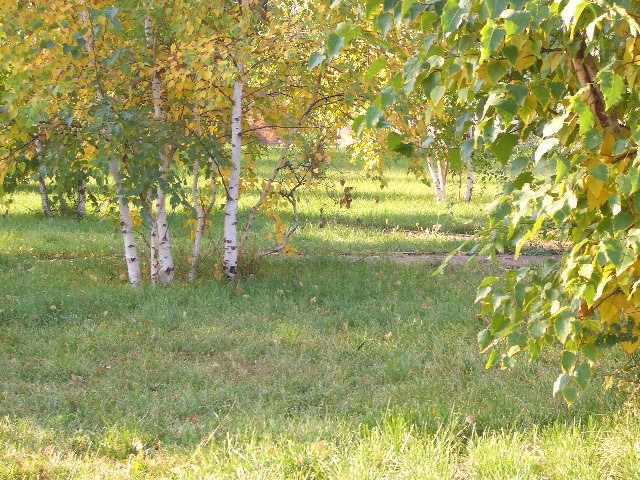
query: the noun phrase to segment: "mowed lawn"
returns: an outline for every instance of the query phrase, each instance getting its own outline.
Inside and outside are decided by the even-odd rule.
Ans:
[[[571,410],[551,395],[559,361],[553,350],[532,364],[523,359],[513,371],[486,370],[475,339],[482,326],[473,304],[476,283],[497,268],[484,264],[451,268],[443,277],[432,278],[433,264],[397,265],[389,261],[350,261],[336,254],[445,251],[483,224],[482,206],[495,195],[497,187],[486,187],[471,205],[436,206],[429,188],[414,181],[399,165],[390,172],[390,185],[382,191],[351,169],[345,176],[356,188],[351,210],[340,209],[332,199],[343,187],[336,180],[306,195],[302,203],[302,225],[294,244],[301,256],[244,260],[244,274],[237,285],[215,280],[212,274],[220,251],[219,212],[207,243],[200,281],[190,286],[183,281],[189,254],[189,235],[185,212],[178,211],[171,217],[180,276],[171,288],[130,288],[123,279],[121,241],[112,218],[96,215],[81,221],[65,215],[47,222],[41,218],[35,193],[26,190],[17,195],[11,215],[0,220],[0,478],[177,478],[327,479],[640,478],[640,424],[615,391],[602,392],[602,374],[617,360],[613,354]],[[252,248],[256,252],[269,247],[270,223],[261,221]]]

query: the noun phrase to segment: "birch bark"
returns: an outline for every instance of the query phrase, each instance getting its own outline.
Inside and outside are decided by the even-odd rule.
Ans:
[[[156,212],[155,221],[152,214],[152,236],[154,229],[157,236],[157,251],[159,266],[158,277],[161,282],[166,283],[173,283],[175,267],[172,251],[166,207],[166,194],[160,183],[157,188]],[[148,44],[153,53],[153,68],[151,85],[154,110],[154,114],[157,120],[164,123],[165,115],[162,105],[162,95],[160,79],[158,71],[155,67],[156,41],[153,32],[153,25],[150,17],[146,17],[144,26]],[[166,179],[169,171],[169,158],[166,145],[161,145],[159,148],[161,164],[160,169],[162,178]]]
[[[227,189],[227,200],[224,221],[224,243],[223,270],[226,277],[232,279],[236,277],[238,262],[238,250],[237,221],[241,165],[242,157],[242,141],[241,137],[243,82],[239,80],[234,83],[232,118],[231,127],[232,133],[231,137],[232,153],[232,167]]]

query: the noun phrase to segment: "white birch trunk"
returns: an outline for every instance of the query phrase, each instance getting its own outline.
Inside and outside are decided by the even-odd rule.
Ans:
[[[198,195],[198,187],[200,172],[200,166],[199,159],[196,158],[194,166],[194,178],[192,188],[192,199],[197,218],[197,223],[191,260],[191,265],[187,281],[192,282],[196,280],[199,259],[201,251],[202,238],[206,223],[205,213],[199,200]]]
[[[434,193],[436,202],[441,203],[446,200],[446,185],[443,173],[443,169],[440,161],[435,161],[431,158],[427,158],[427,163],[434,187]]]
[[[155,222],[157,230],[159,271],[159,278],[162,283],[172,283],[174,276],[174,270],[175,270],[169,233],[169,228],[166,210],[166,196],[162,188],[159,185],[157,191],[158,194],[156,206],[157,213]]]
[[[122,185],[118,161],[113,155],[110,160],[110,171],[116,185],[118,202],[119,206],[121,230],[123,238],[126,262],[127,266],[129,282],[133,285],[139,285],[142,281],[142,277],[134,233],[134,228],[128,201],[121,193]]]
[[[82,176],[78,180],[77,197],[78,195],[77,202],[77,211],[80,218],[86,218],[86,206],[87,186],[87,182],[86,177],[83,173]]]
[[[474,185],[474,173],[472,161],[470,158],[467,162],[467,180],[465,196],[465,202],[470,202],[472,198],[473,191]]]
[[[41,202],[44,215],[48,219],[53,217],[52,211],[50,210],[49,203],[48,194],[45,177],[40,173],[38,173],[39,189],[41,198]]]
[[[131,285],[138,286],[142,281],[142,277],[134,233],[134,229],[129,206],[128,199],[121,194],[122,188],[122,180],[118,161],[112,153],[110,160],[110,172],[114,180],[117,193],[121,230],[123,238],[125,257],[128,273],[128,278]],[[97,76],[97,64],[94,58],[92,63],[96,71],[96,83],[97,97],[99,101],[103,101],[103,96]],[[93,41],[91,37],[85,35],[86,46],[85,47],[89,55],[93,55]],[[86,12],[81,12],[81,19],[83,24],[87,25],[87,16]],[[105,131],[105,137],[109,133]]]
[[[158,275],[161,282],[166,283],[173,283],[175,268],[169,232],[169,228],[166,209],[166,195],[161,185],[158,185],[157,190],[156,213],[156,218],[154,223],[152,216],[152,229],[155,222],[157,231],[157,238],[159,269]],[[152,31],[152,26],[151,17],[146,17],[144,26],[149,48],[153,50],[154,60],[154,67],[152,75],[152,94],[154,109],[154,113],[157,120],[163,122],[165,117],[162,105],[162,95],[160,79],[157,69],[155,67],[155,53],[156,43]],[[160,168],[162,177],[166,179],[169,169],[169,156],[167,155],[166,146],[163,145],[159,147],[160,152],[161,166]]]
[[[223,268],[225,276],[230,279],[235,278],[237,272],[238,256],[237,219],[239,194],[241,159],[242,161],[242,147],[241,130],[243,83],[239,79],[234,85],[231,134],[232,156],[232,167],[227,189],[227,199],[224,223],[224,245]]]
[[[40,158],[37,159],[38,165],[38,176],[39,190],[41,199],[41,203],[44,215],[48,219],[54,217],[49,206],[48,189],[47,191],[46,181],[45,177],[40,170],[41,166]],[[39,158],[42,150],[39,138],[35,143],[35,150]]]
[[[158,235],[157,222],[153,210],[153,203],[151,197],[151,192],[149,191],[146,197],[147,210],[150,221],[150,241],[149,245],[150,249],[150,278],[153,285],[157,284],[159,278],[159,274],[158,245]]]

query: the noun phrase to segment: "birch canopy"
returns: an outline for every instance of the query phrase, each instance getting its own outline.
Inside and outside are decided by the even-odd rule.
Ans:
[[[474,152],[490,154],[512,174],[502,196],[489,208],[489,223],[473,251],[487,256],[510,250],[517,254],[540,231],[553,229],[570,247],[560,261],[547,263],[543,269],[523,267],[483,281],[476,297],[488,326],[478,336],[481,349],[491,351],[487,366],[510,367],[523,351],[535,359],[544,347],[559,343],[563,346],[562,371],[553,389],[572,404],[605,349],[616,344],[630,355],[640,347],[640,187],[638,171],[640,56],[638,1],[500,1],[452,0],[421,3],[410,0],[370,0],[366,2],[335,2],[332,15],[338,21],[350,15],[366,19],[376,33],[368,38],[372,44],[383,45],[390,56],[403,58],[401,66],[387,62],[387,85],[381,88],[377,98],[356,122],[385,135],[389,145],[401,150],[410,148],[412,143],[392,133],[407,122],[415,126],[433,117],[444,119],[452,97],[457,105],[457,143],[464,159]],[[414,115],[396,122],[397,108],[407,102],[419,103]],[[537,145],[532,156],[519,156],[517,146],[528,141]],[[399,53],[393,35],[412,39],[412,46]],[[335,56],[335,40],[328,38],[326,56]],[[471,127],[472,139],[464,135]]]

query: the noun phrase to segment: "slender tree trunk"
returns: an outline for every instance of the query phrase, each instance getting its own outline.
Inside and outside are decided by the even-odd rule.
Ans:
[[[232,134],[231,138],[232,152],[232,167],[227,189],[227,199],[224,223],[224,245],[223,268],[225,276],[230,279],[235,278],[237,272],[238,260],[237,220],[242,152],[241,126],[242,114],[242,106],[243,84],[239,79],[234,85],[232,119]]]
[[[210,157],[211,170],[212,174],[211,180],[212,186],[212,196],[209,202],[208,206],[204,207],[198,197],[198,190],[200,175],[200,162],[198,157],[196,157],[194,167],[194,178],[192,186],[192,199],[197,218],[197,223],[192,254],[190,270],[188,276],[188,281],[193,283],[196,279],[201,252],[202,240],[210,213],[214,206],[217,196],[217,185],[215,173],[215,161]],[[197,102],[194,111],[194,119],[196,123],[197,134],[201,136],[199,108]]]
[[[173,283],[174,275],[175,268],[169,232],[169,228],[166,209],[166,195],[161,185],[158,185],[157,190],[156,213],[156,221],[159,268],[159,278],[162,283]],[[154,113],[157,120],[164,122],[165,115],[162,106],[162,94],[159,74],[155,66],[155,57],[156,41],[153,35],[151,17],[146,17],[144,26],[149,48],[153,51],[154,61],[154,66],[152,76],[152,94],[154,109]],[[166,179],[169,171],[169,158],[166,145],[161,145],[159,149],[160,151],[161,166],[160,168],[162,177]],[[152,217],[152,230],[154,221]]]
[[[77,195],[78,196],[77,203],[77,211],[80,218],[86,218],[86,205],[87,185],[87,181],[86,177],[83,173],[78,180]]]
[[[126,263],[128,272],[128,278],[131,285],[138,286],[142,281],[142,277],[134,233],[134,228],[131,216],[128,200],[122,193],[122,179],[120,173],[120,167],[118,161],[115,156],[111,153],[110,164],[110,172],[113,177],[116,189],[119,208],[120,223],[124,246]],[[98,70],[98,63],[94,55],[92,36],[84,35],[86,43],[85,47],[87,52],[92,57],[92,63],[95,70],[96,80],[95,84],[97,93],[96,94],[98,100],[102,101],[104,97],[99,79]],[[88,17],[86,12],[82,12],[81,17],[82,23],[86,25],[88,22]],[[105,136],[108,140],[108,132],[104,131]]]
[[[172,283],[175,269],[169,233],[169,228],[166,210],[166,195],[159,185],[156,212],[156,220],[155,222],[157,230],[158,246],[158,256],[160,268],[159,273],[159,279],[164,283]]]
[[[134,233],[134,228],[128,201],[121,193],[122,187],[122,181],[118,162],[114,155],[110,160],[110,170],[116,186],[120,217],[120,222],[124,245],[126,263],[127,265],[129,282],[133,285],[139,285],[142,281],[142,277]]]
[[[604,96],[596,81],[599,70],[594,60],[593,56],[586,51],[586,44],[584,39],[575,55],[571,60],[574,70],[580,83],[584,87],[588,87],[587,94],[587,103],[598,120],[603,129],[617,138],[621,135],[627,137],[630,133],[629,128],[621,124],[614,112],[607,112]]]
[[[467,179],[465,196],[464,198],[467,203],[471,202],[473,192],[474,184],[474,173],[473,166],[471,158],[467,160]]]
[[[194,166],[194,178],[192,188],[192,199],[197,218],[197,223],[191,260],[191,265],[188,277],[188,282],[194,282],[197,276],[197,272],[201,250],[202,238],[206,223],[205,213],[199,200],[198,195],[198,187],[200,172],[200,166],[199,159],[196,158]]]
[[[43,211],[45,218],[49,219],[53,217],[52,211],[49,206],[49,200],[47,187],[46,183],[46,179],[41,170],[41,163],[40,158],[38,158],[38,174],[39,190],[41,199],[41,203]],[[35,147],[38,157],[40,157],[41,151],[42,150],[39,138],[35,143]]]
[[[191,265],[188,277],[188,281],[192,282],[196,280],[201,253],[202,241],[210,213],[215,203],[217,195],[217,185],[212,164],[212,197],[209,204],[205,209],[199,201],[197,193],[200,173],[200,169],[199,160],[196,159],[196,163],[194,167],[194,180],[192,190],[192,197],[197,217],[197,223],[193,248]]]
[[[439,203],[446,201],[446,170],[444,170],[440,160],[435,160],[435,161],[431,158],[427,158],[427,163],[434,187],[434,191],[436,202]]]
[[[38,173],[39,189],[41,198],[41,202],[44,215],[47,219],[54,217],[51,210],[50,211],[48,194],[45,177],[40,173]]]
[[[150,221],[150,241],[149,245],[150,249],[150,278],[153,285],[157,285],[159,278],[159,271],[160,269],[158,257],[158,232],[156,219],[154,215],[152,198],[151,195],[151,191],[148,191],[145,199],[147,211]]]

